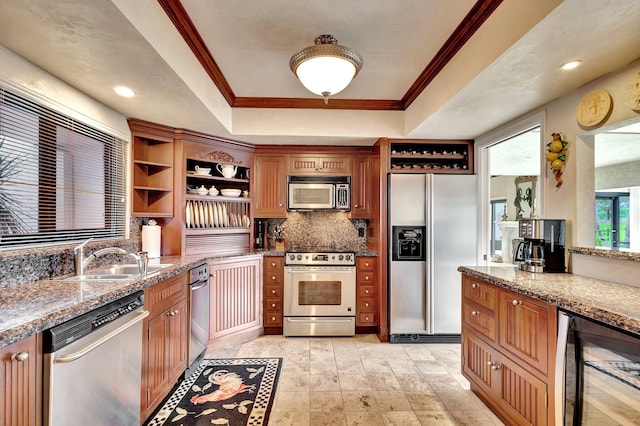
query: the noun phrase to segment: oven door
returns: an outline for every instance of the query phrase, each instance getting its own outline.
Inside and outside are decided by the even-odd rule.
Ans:
[[[355,281],[355,267],[321,267],[291,266],[285,268],[284,289],[284,316],[307,316],[311,317],[324,316],[355,316],[356,296]]]

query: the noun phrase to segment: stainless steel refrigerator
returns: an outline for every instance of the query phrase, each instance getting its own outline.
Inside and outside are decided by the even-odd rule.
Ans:
[[[459,341],[461,329],[461,280],[458,265],[476,265],[476,244],[477,198],[476,175],[395,174],[389,174],[388,220],[389,250],[388,256],[389,266],[389,322],[391,343],[407,343]]]

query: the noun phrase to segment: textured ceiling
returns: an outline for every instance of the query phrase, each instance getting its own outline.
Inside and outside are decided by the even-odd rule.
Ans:
[[[0,44],[124,115],[173,126],[254,143],[339,144],[370,145],[379,137],[473,138],[638,58],[640,50],[640,3],[636,0],[505,0],[405,111],[376,111],[305,109],[231,108],[156,0],[1,0],[0,5]],[[313,98],[296,80],[288,67],[289,56],[312,43],[317,34],[328,33],[364,56],[364,68],[349,87],[335,98],[399,100],[470,10],[476,1],[404,0],[401,7],[387,0],[260,0],[182,0],[182,4],[234,93],[243,97]],[[577,56],[584,60],[584,65],[570,74],[558,72],[558,65]],[[138,95],[126,100],[112,93],[113,85],[129,85]]]

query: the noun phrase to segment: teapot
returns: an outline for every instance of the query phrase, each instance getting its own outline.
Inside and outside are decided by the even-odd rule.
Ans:
[[[232,178],[236,175],[237,171],[237,166],[232,165],[228,164],[217,164],[216,167],[219,172],[226,178]]]

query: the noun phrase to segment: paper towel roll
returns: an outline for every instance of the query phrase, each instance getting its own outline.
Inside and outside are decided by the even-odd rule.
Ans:
[[[142,250],[147,252],[149,258],[159,258],[161,250],[161,227],[158,225],[142,225]]]

